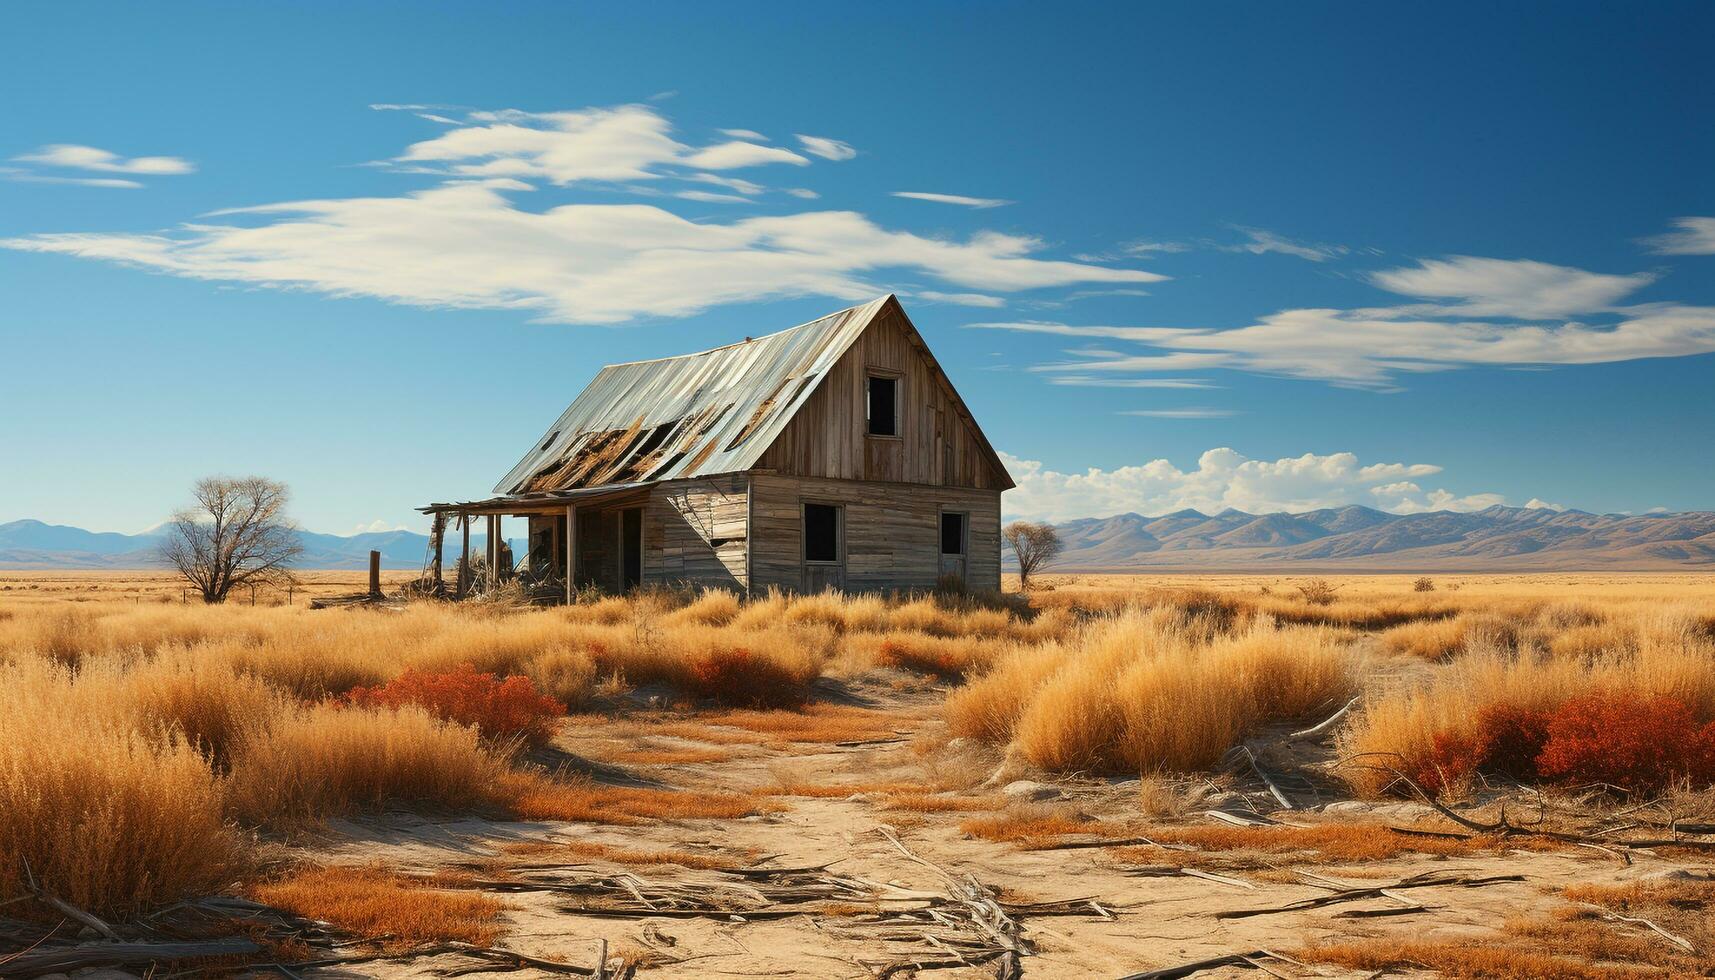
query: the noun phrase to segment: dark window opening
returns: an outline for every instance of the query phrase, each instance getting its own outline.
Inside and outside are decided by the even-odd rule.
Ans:
[[[941,554],[946,555],[963,555],[965,551],[965,515],[960,513],[943,513],[941,517]]]
[[[629,508],[621,511],[622,568],[621,566],[622,588],[627,590],[637,587],[642,581],[642,508]]]
[[[898,427],[897,378],[869,376],[867,390],[867,405],[868,431],[869,435],[895,436],[899,434]]]
[[[839,518],[839,507],[833,505],[815,504],[804,504],[804,560],[811,562],[837,562],[839,558],[838,538]]]

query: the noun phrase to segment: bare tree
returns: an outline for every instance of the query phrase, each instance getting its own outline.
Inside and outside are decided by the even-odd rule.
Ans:
[[[284,514],[290,491],[282,483],[255,476],[234,479],[211,477],[197,481],[193,491],[196,505],[176,512],[158,552],[162,560],[176,568],[200,593],[206,603],[223,602],[234,587],[249,584],[277,583],[289,578],[288,568],[301,553],[295,526]]]
[[[1015,521],[1004,528],[1003,535],[1012,548],[1018,561],[1021,589],[1028,589],[1031,576],[1038,570],[1055,560],[1063,550],[1064,544],[1056,530],[1050,524]]]

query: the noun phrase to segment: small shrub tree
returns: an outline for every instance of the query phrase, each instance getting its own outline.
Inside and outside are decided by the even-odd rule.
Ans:
[[[1016,521],[1004,527],[1003,534],[1005,539],[1012,548],[1018,561],[1021,591],[1030,588],[1030,578],[1037,571],[1054,561],[1063,552],[1064,544],[1052,524]]]
[[[1298,585],[1297,589],[1304,601],[1312,605],[1322,606],[1331,604],[1335,601],[1339,587],[1322,578],[1315,578]]]
[[[1415,592],[1431,592],[1435,590],[1435,584],[1431,578],[1425,576],[1416,579],[1413,586]]]

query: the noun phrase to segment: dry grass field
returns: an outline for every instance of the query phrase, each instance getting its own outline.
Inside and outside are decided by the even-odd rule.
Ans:
[[[652,592],[552,609],[424,602],[315,611],[305,599],[359,589],[362,573],[312,574],[303,591],[214,607],[186,602],[172,579],[145,573],[0,573],[0,975],[41,975],[92,964],[163,976],[280,964],[285,976],[406,976],[491,971],[593,976],[1123,976],[1202,962],[1206,975],[1676,977],[1715,971],[1715,574],[1395,576],[1041,576],[1029,596],[801,597]]]

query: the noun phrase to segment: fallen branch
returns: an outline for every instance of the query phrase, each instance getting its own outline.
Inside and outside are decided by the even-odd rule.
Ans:
[[[4,973],[8,976],[29,976],[57,972],[67,972],[88,967],[140,965],[178,960],[247,955],[259,952],[260,946],[247,939],[235,937],[226,939],[200,942],[172,942],[94,943],[43,949],[22,953],[4,962]]]
[[[1119,980],[1175,980],[1209,970],[1232,966],[1256,967],[1252,960],[1273,957],[1268,951],[1259,949],[1250,952],[1229,954],[1155,970],[1125,975]]]
[[[1342,707],[1327,719],[1309,728],[1290,733],[1283,738],[1287,740],[1294,740],[1320,734],[1334,725],[1354,707],[1361,700],[1362,694],[1353,697]]]
[[[1525,880],[1523,875],[1501,875],[1473,878],[1425,873],[1388,885],[1342,889],[1329,894],[1273,907],[1220,911],[1213,916],[1218,919],[1232,919],[1287,912],[1303,911],[1368,898],[1394,898],[1387,893],[1391,890],[1440,886],[1475,887],[1499,882]]]

